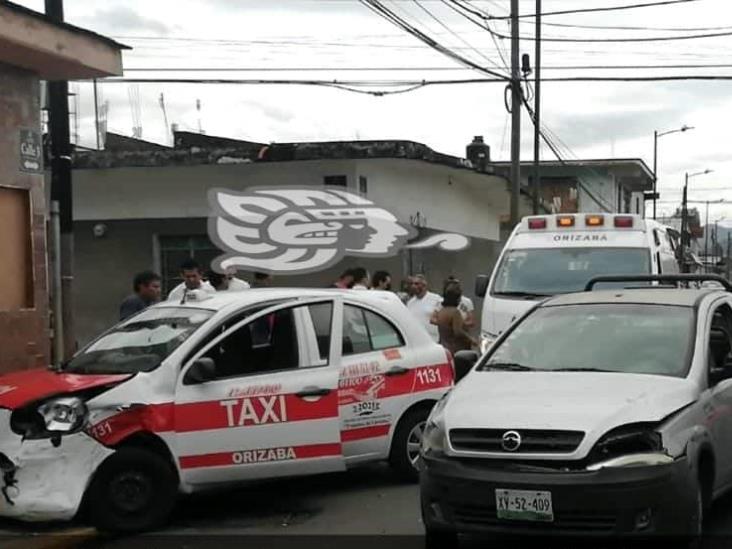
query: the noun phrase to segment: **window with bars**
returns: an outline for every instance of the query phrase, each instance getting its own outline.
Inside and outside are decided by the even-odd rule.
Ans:
[[[195,259],[200,265],[204,272],[210,269],[211,262],[222,253],[205,235],[171,236],[161,235],[159,238],[161,275],[164,295],[181,283],[180,267],[183,262],[189,259]]]

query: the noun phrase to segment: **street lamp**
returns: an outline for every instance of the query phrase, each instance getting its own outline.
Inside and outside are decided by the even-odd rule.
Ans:
[[[657,183],[657,143],[659,138],[668,135],[675,133],[684,133],[695,128],[684,124],[681,128],[663,132],[654,131],[654,142],[653,177],[653,219],[656,220]]]
[[[706,208],[705,221],[705,229],[704,227],[705,238],[704,251],[705,257],[708,256],[709,229],[709,204],[721,204],[727,201],[724,199],[718,199],[720,200],[709,201],[709,200],[705,201]]]
[[[685,182],[683,190],[682,207],[681,239],[680,257],[682,272],[687,272],[685,252],[688,228],[688,212],[687,208],[688,198],[688,183],[691,178],[712,173],[712,170],[708,169],[690,174],[686,171],[685,178]]]

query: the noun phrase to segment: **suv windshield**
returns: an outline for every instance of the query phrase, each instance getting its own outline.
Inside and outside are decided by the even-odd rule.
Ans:
[[[689,367],[694,330],[694,316],[692,308],[672,306],[625,304],[590,304],[539,308],[518,325],[478,369],[485,370],[497,369],[515,371],[596,371],[685,377]]]
[[[552,249],[519,249],[507,251],[501,263],[493,290],[493,295],[515,296],[550,295],[583,291],[587,282],[595,276],[619,274],[650,274],[650,255],[648,249],[636,248],[554,248]]]
[[[197,329],[211,317],[213,311],[195,308],[173,307],[148,309],[113,328],[80,352],[62,367],[64,372],[82,374],[108,374],[145,372],[153,370]]]

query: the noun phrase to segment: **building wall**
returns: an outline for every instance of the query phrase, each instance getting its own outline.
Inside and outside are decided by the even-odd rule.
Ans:
[[[50,358],[46,249],[46,227],[44,186],[43,175],[21,172],[19,154],[19,130],[24,129],[40,130],[39,84],[37,78],[31,73],[0,64],[0,187],[16,189],[29,192],[30,210],[26,219],[29,223],[29,253],[27,259],[27,273],[32,277],[30,281],[30,295],[23,306],[4,307],[0,312],[0,372],[48,365]],[[4,268],[4,277],[24,276],[15,266],[6,264]],[[4,235],[0,234],[0,238],[10,238],[18,235]]]
[[[457,232],[477,237],[498,240],[500,212],[508,212],[509,197],[505,182],[502,178],[420,161],[401,159],[373,159],[369,160],[326,160],[138,168],[88,169],[74,171],[74,220],[108,220],[173,218],[196,218],[208,216],[207,190],[219,187],[234,190],[255,186],[284,185],[322,185],[325,175],[347,175],[349,190],[358,192],[358,176],[366,177],[368,184],[368,197],[396,214],[405,223],[418,211],[426,218],[426,227]]]
[[[132,290],[132,279],[135,273],[148,269],[159,269],[159,255],[156,244],[162,236],[206,236],[206,218],[191,219],[165,219],[105,221],[106,231],[103,237],[94,236],[95,221],[77,221],[74,226],[75,262],[74,310],[78,343],[82,345],[118,321],[118,305]],[[393,275],[393,289],[398,289],[402,280],[409,272],[426,274],[433,290],[441,293],[442,281],[452,274],[462,281],[466,295],[472,299],[475,274],[490,273],[501,248],[501,243],[482,239],[472,239],[470,249],[455,253],[431,249],[410,252],[404,251],[396,257],[367,259],[348,257],[330,268],[320,272],[304,275],[274,277],[275,286],[310,287],[327,287],[347,268],[361,265],[372,273],[377,270],[386,270]],[[251,282],[253,273],[243,272],[238,275]],[[422,230],[420,236],[427,236],[435,231]]]

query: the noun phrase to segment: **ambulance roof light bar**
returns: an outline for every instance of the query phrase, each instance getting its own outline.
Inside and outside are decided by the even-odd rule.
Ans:
[[[530,218],[528,221],[528,228],[531,230],[538,230],[547,228],[547,219],[543,217],[537,218]]]
[[[634,220],[632,216],[615,216],[614,221],[614,226],[617,228],[633,228],[634,224]]]

